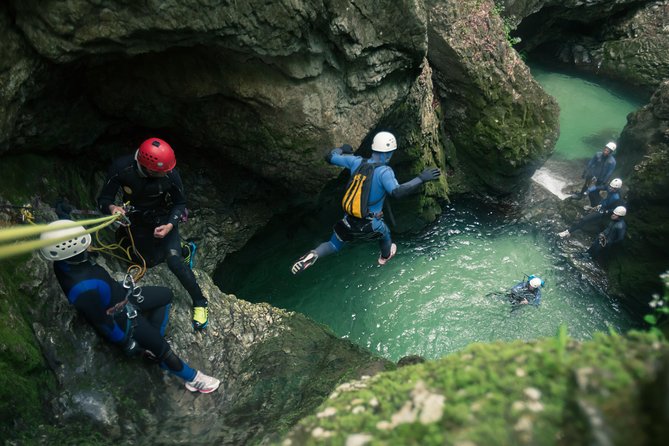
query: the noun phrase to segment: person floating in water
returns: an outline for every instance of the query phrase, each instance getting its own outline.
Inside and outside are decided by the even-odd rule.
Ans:
[[[172,374],[184,380],[186,388],[192,392],[211,393],[220,386],[219,380],[192,368],[175,354],[164,338],[173,294],[169,288],[158,286],[136,287],[129,274],[122,285],[114,280],[107,271],[97,264],[89,256],[87,250],[91,243],[90,234],[80,235],[84,230],[83,226],[61,229],[56,229],[59,224],[74,223],[70,220],[59,220],[49,224],[55,228],[41,234],[41,240],[51,240],[68,236],[73,238],[42,248],[39,253],[47,260],[52,261],[57,280],[68,300],[85,318],[105,340],[117,346],[128,356],[143,356],[153,361]]]
[[[544,285],[544,281],[535,275],[531,275],[526,278],[528,279],[514,285],[509,291],[507,295],[511,303],[515,305],[524,305],[531,304],[529,305],[539,306],[541,302],[541,289]]]
[[[587,252],[593,258],[605,258],[612,254],[612,248],[620,244],[624,239],[626,233],[627,225],[624,217],[626,216],[627,210],[624,206],[618,206],[613,211],[610,217],[610,222],[606,229],[598,235],[598,236],[593,242]]]
[[[584,195],[588,195],[590,202],[590,206],[594,207],[598,205],[601,199],[598,187],[604,189],[616,166],[616,161],[614,156],[617,146],[614,142],[608,142],[602,150],[594,155],[589,161],[582,175],[584,182],[580,194],[575,195],[578,199]],[[595,185],[595,189],[591,188]]]
[[[387,195],[397,198],[402,198],[414,192],[424,183],[438,179],[441,171],[435,167],[427,168],[415,178],[400,185],[396,179],[393,169],[387,165],[398,146],[395,136],[388,132],[380,132],[374,136],[371,147],[372,157],[366,160],[359,156],[353,156],[352,147],[347,144],[332,150],[325,158],[331,164],[349,169],[352,175],[342,201],[342,206],[345,212],[344,217],[335,224],[330,240],[321,244],[301,257],[291,268],[292,274],[298,274],[310,267],[320,258],[338,252],[348,242],[357,239],[371,240],[378,238],[381,252],[377,262],[382,266],[395,255],[397,250],[396,244],[392,243],[390,231],[383,219],[383,204]]]
[[[176,162],[174,151],[168,143],[158,138],[151,138],[144,141],[134,155],[127,155],[114,161],[109,171],[107,179],[98,197],[98,204],[100,211],[106,214],[120,213],[126,215],[125,208],[113,204],[120,188],[123,192],[123,202],[129,202],[136,211],[128,215],[131,224],[128,229],[132,234],[136,249],[146,262],[148,268],[164,261],[190,295],[193,303],[193,316],[192,325],[195,330],[201,330],[207,327],[209,318],[208,302],[196,280],[194,273],[183,261],[178,225],[186,208],[186,199],[181,177],[175,168]],[[193,243],[189,248],[190,261],[195,251]]]
[[[562,238],[569,237],[575,231],[583,228],[584,226],[596,223],[604,226],[602,222],[606,222],[616,207],[623,205],[623,201],[620,195],[620,190],[623,184],[622,179],[616,178],[612,180],[607,188],[607,196],[601,203],[593,208],[587,205],[583,209],[594,211],[574,223],[567,229],[557,234]]]

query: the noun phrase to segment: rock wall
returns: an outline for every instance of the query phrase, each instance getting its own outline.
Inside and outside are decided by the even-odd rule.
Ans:
[[[502,12],[510,27],[519,27],[513,32],[523,39],[518,49],[537,56],[543,52],[545,59],[557,60],[569,66],[604,77],[623,81],[647,91],[652,91],[666,78],[669,71],[669,2],[665,0],[645,1],[634,0],[592,1],[517,1],[507,0],[498,2],[502,5]]]
[[[444,130],[448,137],[452,148],[449,159],[469,177],[465,180],[486,191],[506,195],[515,189],[534,172],[540,162],[550,155],[558,136],[558,107],[554,99],[543,91],[532,77],[527,67],[506,39],[502,20],[496,11],[492,1],[435,2],[431,3],[428,31],[429,48],[428,57],[433,67],[444,118]]]
[[[649,301],[652,294],[661,292],[662,286],[658,275],[669,270],[669,259],[665,250],[669,243],[669,180],[667,166],[669,162],[669,81],[664,81],[656,91],[648,104],[629,116],[620,138],[619,170],[629,186],[628,199],[628,236],[619,254],[609,266],[610,281],[615,284],[620,291],[630,296],[635,296],[639,303],[644,305]]]

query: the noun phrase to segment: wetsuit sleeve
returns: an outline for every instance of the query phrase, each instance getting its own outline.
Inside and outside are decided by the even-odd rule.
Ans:
[[[100,298],[98,294],[95,290],[90,290],[80,294],[77,298],[73,305],[77,310],[81,312],[90,324],[103,336],[109,341],[113,343],[119,344],[123,342],[125,337],[125,330],[117,325],[113,317],[106,314],[106,309],[102,306]]]
[[[594,155],[589,161],[583,173],[583,178],[586,178],[591,171],[595,164],[597,159],[597,155]]]
[[[358,156],[347,155],[343,155],[340,148],[336,148],[331,152],[331,156],[329,162],[334,165],[342,167],[347,168],[352,172],[359,166],[362,161],[362,158]]]
[[[424,183],[418,176],[413,179],[400,185],[395,178],[394,173],[392,169],[388,169],[392,175],[392,181],[394,181],[394,187],[391,189],[388,188],[389,184],[385,177],[390,176],[384,172],[384,176],[383,181],[384,187],[390,194],[394,198],[402,198],[412,194]]]
[[[173,204],[168,222],[168,223],[172,223],[176,228],[186,208],[186,199],[182,181],[179,174],[175,169],[170,174],[168,174],[172,182],[172,186],[169,192]]]
[[[99,209],[103,214],[110,214],[109,206],[114,203],[118,191],[121,185],[119,176],[121,169],[118,161],[115,161],[110,168],[105,182],[101,190],[97,200]]]

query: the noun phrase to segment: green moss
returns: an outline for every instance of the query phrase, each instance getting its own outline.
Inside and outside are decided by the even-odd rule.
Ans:
[[[467,441],[477,444],[554,444],[559,438],[574,438],[576,443],[582,443],[590,434],[587,425],[578,421],[583,418],[578,401],[585,399],[597,408],[618,437],[636,444],[634,437],[643,438],[644,412],[639,396],[639,390],[654,377],[652,363],[669,351],[669,345],[665,343],[658,346],[655,338],[646,334],[632,333],[624,337],[599,334],[591,341],[581,344],[568,339],[563,328],[556,338],[527,343],[520,342],[472,345],[463,351],[438,360],[401,368],[393,372],[380,374],[370,380],[358,383],[363,389],[350,391],[340,390],[316,410],[321,416],[312,415],[301,421],[290,436],[307,444],[344,444],[349,434],[364,433],[373,436],[372,444],[450,444]],[[395,415],[420,405],[412,397],[421,382],[430,393],[445,397],[441,416],[437,421],[392,423]],[[586,387],[572,378],[583,370],[588,370]],[[314,436],[314,430],[319,427],[332,435],[319,441]],[[328,407],[336,409],[336,414],[323,417],[322,412]]]
[[[19,286],[25,278],[21,271],[25,258],[3,260],[0,264],[0,325],[0,420],[0,434],[5,435],[14,434],[16,429],[29,429],[43,421],[44,415],[42,408],[45,402],[44,397],[54,388],[55,382],[53,376],[45,363],[26,316],[32,297],[22,292]]]

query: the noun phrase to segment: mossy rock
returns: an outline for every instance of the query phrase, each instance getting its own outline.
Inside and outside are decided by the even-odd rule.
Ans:
[[[477,344],[442,359],[405,367],[364,380],[355,381],[339,386],[314,414],[302,420],[282,444],[346,444],[350,441],[365,439],[370,444],[440,445],[445,444],[586,444],[604,433],[613,444],[640,444],[649,439],[645,426],[647,413],[642,396],[646,387],[657,379],[658,365],[669,353],[669,344],[649,334],[631,333],[625,336],[599,334],[591,341],[581,343],[570,340],[564,331],[555,338],[528,342]]]

